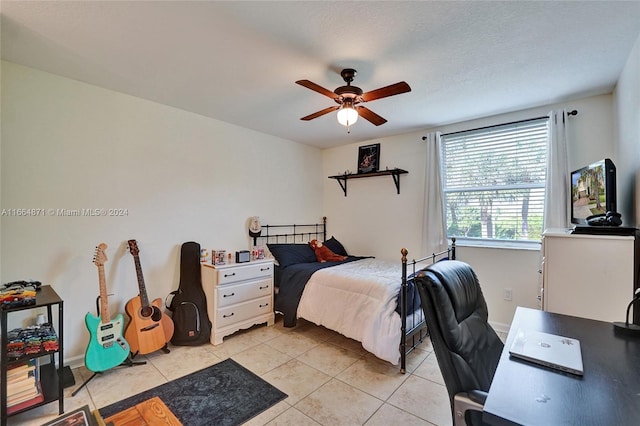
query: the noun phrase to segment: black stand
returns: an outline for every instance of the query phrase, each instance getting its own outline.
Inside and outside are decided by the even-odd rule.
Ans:
[[[640,289],[637,289],[634,297],[627,307],[626,314],[626,322],[613,322],[615,332],[627,335],[640,336],[640,326],[629,322],[629,315],[631,306],[639,300],[640,300]]]
[[[130,352],[127,359],[118,366],[122,366],[131,367],[141,365],[145,365],[146,361],[133,362],[133,357]],[[85,387],[96,375],[104,373],[102,372],[95,372],[76,389],[72,392],[71,397],[75,396],[83,387]],[[99,317],[100,313],[99,304],[100,296],[96,297],[96,309]]]
[[[134,362],[131,357],[131,353],[128,358],[122,363],[118,366],[120,367],[122,366],[131,367],[141,365],[145,365],[147,361]],[[79,391],[91,381],[96,375],[104,373],[105,372],[94,372],[91,376],[80,385],[77,389],[73,391],[71,395],[72,397],[76,395]]]
[[[598,226],[580,225],[576,225],[571,232],[573,234],[601,235],[635,236],[638,229],[634,227],[618,226]]]

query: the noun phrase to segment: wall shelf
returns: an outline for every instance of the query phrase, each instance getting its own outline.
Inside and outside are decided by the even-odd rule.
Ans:
[[[330,179],[334,179],[338,182],[342,189],[346,198],[347,195],[347,180],[352,179],[369,177],[382,176],[392,176],[397,192],[397,194],[400,194],[400,175],[409,173],[408,171],[398,168],[393,169],[374,172],[353,174],[355,173],[346,174],[339,175],[329,176]]]

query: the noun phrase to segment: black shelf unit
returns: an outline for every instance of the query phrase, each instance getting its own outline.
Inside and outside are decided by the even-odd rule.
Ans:
[[[36,303],[31,305],[12,308],[0,308],[1,344],[0,348],[2,352],[1,361],[2,384],[0,388],[1,398],[0,402],[1,408],[1,425],[5,426],[9,416],[15,415],[57,400],[59,404],[59,414],[64,414],[63,370],[63,301],[50,285],[44,285],[36,292]],[[58,323],[58,351],[44,352],[26,355],[17,359],[8,359],[7,354],[8,336],[8,314],[25,310],[47,307],[47,322],[53,325],[53,305],[57,305]],[[49,357],[49,364],[40,365],[40,382],[44,398],[42,402],[36,403],[26,408],[7,415],[7,370],[10,365],[41,357]],[[56,368],[56,353],[58,357],[58,367]]]
[[[340,185],[344,193],[345,197],[347,196],[347,180],[352,179],[369,177],[384,176],[392,176],[397,192],[397,194],[400,194],[400,175],[409,173],[408,171],[398,168],[393,169],[374,172],[363,173],[359,173],[355,174],[354,173],[330,176],[328,177],[331,179],[335,179]]]

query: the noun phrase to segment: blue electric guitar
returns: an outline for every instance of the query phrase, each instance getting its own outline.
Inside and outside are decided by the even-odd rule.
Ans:
[[[102,243],[95,249],[94,264],[98,267],[100,295],[100,316],[97,317],[90,313],[86,314],[85,321],[90,337],[84,360],[87,369],[94,372],[100,372],[108,370],[123,363],[129,357],[130,347],[122,334],[124,323],[123,314],[118,314],[114,320],[110,320],[109,316],[108,299],[104,269],[104,263],[107,259],[105,251],[108,245]]]

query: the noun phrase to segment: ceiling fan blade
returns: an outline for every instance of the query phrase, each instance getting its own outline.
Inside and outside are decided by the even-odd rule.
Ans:
[[[361,97],[364,102],[366,102],[407,92],[411,91],[410,87],[405,81],[394,84],[388,86],[364,93]]]
[[[308,121],[316,118],[336,110],[340,108],[340,106],[332,106],[316,112],[307,116],[301,118],[301,120]]]
[[[375,113],[369,109],[363,106],[359,106],[356,108],[359,115],[373,124],[377,126],[381,125],[387,122],[387,120]]]
[[[312,82],[308,80],[299,80],[295,82],[295,83],[326,96],[332,99],[335,99],[339,96],[335,93]]]

